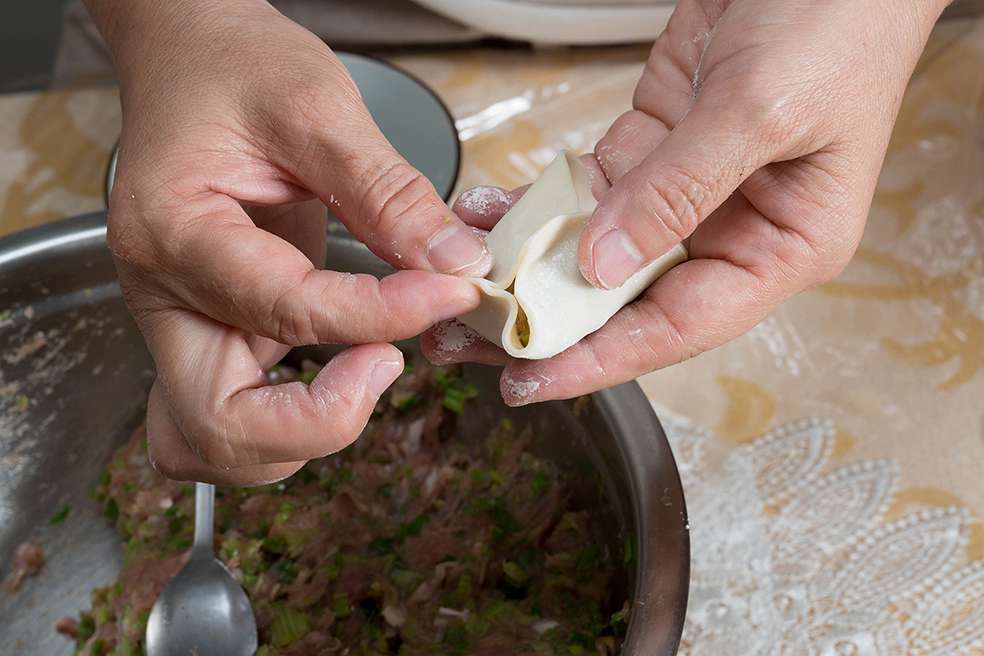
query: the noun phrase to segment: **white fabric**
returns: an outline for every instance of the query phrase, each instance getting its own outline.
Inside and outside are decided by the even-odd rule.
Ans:
[[[565,152],[557,157],[525,194],[488,235],[487,242],[494,258],[494,266],[487,278],[474,280],[484,297],[478,309],[461,317],[461,321],[514,357],[529,359],[549,358],[565,350],[602,326],[620,309],[635,298],[666,271],[687,258],[683,245],[678,245],[636,274],[618,289],[604,290],[593,287],[583,278],[578,267],[578,244],[582,228],[596,206],[586,171],[575,156]],[[525,314],[529,327],[529,339],[525,346],[521,341],[516,327],[521,309]]]
[[[727,654],[755,656],[816,655],[891,656],[906,654],[941,656],[977,653],[984,644],[984,561],[963,562],[972,519],[964,508],[946,507],[916,510],[890,522],[884,518],[898,487],[898,464],[889,460],[863,460],[835,467],[832,455],[836,429],[830,420],[813,417],[781,427],[735,450],[708,431],[662,408],[656,408],[674,451],[686,493],[692,549],[690,598],[680,656],[716,656]]]

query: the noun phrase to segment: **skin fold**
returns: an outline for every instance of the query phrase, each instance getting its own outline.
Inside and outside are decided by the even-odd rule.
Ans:
[[[485,275],[492,263],[477,227],[489,230],[524,190],[489,192],[495,200],[479,213],[466,192],[451,212],[427,180],[396,153],[374,124],[345,68],[324,43],[261,0],[85,0],[113,53],[121,87],[123,118],[119,172],[110,203],[108,238],[127,303],[148,343],[159,373],[147,409],[150,452],[156,467],[169,477],[238,485],[273,481],[295,472],[306,460],[339,450],[359,436],[379,396],[402,370],[402,355],[387,342],[424,333],[424,350],[435,363],[469,360],[503,363],[502,396],[512,405],[574,396],[616,384],[707,350],[747,331],[790,295],[837,275],[857,247],[903,90],[945,1],[682,0],[664,34],[655,43],[630,110],[617,119],[586,160],[599,206],[580,243],[580,267],[588,282],[609,289],[684,238],[692,259],[673,269],[599,331],[550,361],[513,361],[481,339],[466,339],[457,351],[442,350],[441,331],[461,328],[440,323],[477,307],[478,293],[463,277]],[[381,280],[324,270],[326,204],[369,249],[402,271]],[[356,344],[330,363],[311,384],[267,385],[263,372],[294,345],[335,342]]]

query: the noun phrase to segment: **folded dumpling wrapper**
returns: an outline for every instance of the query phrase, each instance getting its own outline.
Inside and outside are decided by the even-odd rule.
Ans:
[[[460,318],[462,322],[515,358],[534,359],[549,358],[565,350],[601,327],[619,310],[634,299],[664,273],[687,258],[686,248],[678,245],[634,275],[621,287],[611,290],[596,289],[584,279],[578,267],[578,245],[581,232],[596,206],[587,172],[575,155],[565,152],[557,157],[488,235],[487,244],[494,258],[493,268],[485,279],[472,279],[482,293],[481,306]],[[518,328],[524,316],[529,328],[525,346]]]

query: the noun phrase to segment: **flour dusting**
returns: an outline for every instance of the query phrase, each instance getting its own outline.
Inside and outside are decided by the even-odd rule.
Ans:
[[[541,385],[540,381],[534,379],[522,380],[516,380],[506,374],[503,378],[504,388],[508,396],[518,400],[528,399],[540,389]]]
[[[452,320],[437,325],[434,330],[435,344],[436,350],[441,353],[457,353],[476,342],[479,337],[472,329],[456,320]]]
[[[479,186],[463,192],[457,202],[460,208],[483,216],[504,211],[509,205],[509,194],[501,188],[490,186]]]

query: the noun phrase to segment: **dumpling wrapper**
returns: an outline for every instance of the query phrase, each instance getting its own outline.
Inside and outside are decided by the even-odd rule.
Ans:
[[[458,318],[466,325],[516,358],[543,359],[557,355],[601,327],[616,313],[652,284],[660,275],[687,259],[687,249],[678,245],[634,275],[621,287],[611,290],[596,289],[583,278],[577,263],[579,236],[597,204],[591,192],[587,171],[575,156],[565,151],[555,159],[515,205],[488,234],[487,243],[494,258],[493,268],[485,279],[472,279],[483,295],[478,309]],[[517,327],[521,308],[529,326],[528,344],[522,344]]]

